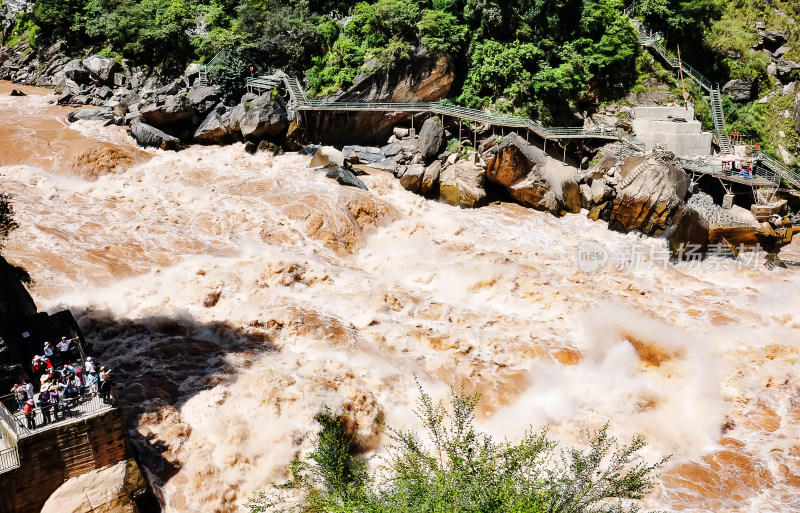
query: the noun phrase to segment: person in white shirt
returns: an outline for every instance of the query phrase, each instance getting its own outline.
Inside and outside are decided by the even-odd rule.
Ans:
[[[94,360],[93,357],[89,356],[86,360],[85,365],[85,370],[88,374],[89,373],[95,372]]]
[[[47,340],[44,344],[44,355],[51,359],[52,359],[54,351],[53,348],[52,344],[48,341]]]

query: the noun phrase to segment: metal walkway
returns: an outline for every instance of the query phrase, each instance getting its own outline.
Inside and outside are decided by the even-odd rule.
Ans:
[[[260,92],[272,90],[282,82],[290,96],[288,108],[291,117],[298,111],[365,111],[388,112],[426,113],[457,118],[495,126],[528,130],[545,140],[578,139],[595,139],[625,142],[640,150],[644,150],[644,144],[633,136],[620,129],[589,129],[570,127],[547,127],[528,118],[500,115],[441,102],[404,102],[384,103],[342,102],[326,100],[309,100],[299,81],[293,77],[279,70],[267,75],[246,79],[247,90]]]

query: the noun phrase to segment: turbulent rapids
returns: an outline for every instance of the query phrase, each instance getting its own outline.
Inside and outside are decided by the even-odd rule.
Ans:
[[[562,218],[504,203],[467,211],[426,200],[403,189],[391,174],[379,172],[362,177],[370,192],[342,187],[307,167],[308,156],[245,153],[242,146],[192,147],[179,153],[138,149],[122,129],[85,121],[68,126],[63,120],[69,109],[49,105],[46,91],[29,90],[26,98],[10,98],[8,85],[0,85],[0,188],[14,194],[21,228],[13,234],[4,253],[34,276],[33,296],[46,309],[72,308],[86,333],[116,373],[132,439],[167,512],[237,511],[250,494],[286,477],[287,463],[308,449],[315,414],[324,404],[344,410],[363,452],[381,451],[380,416],[393,426],[414,427],[415,376],[435,396],[444,396],[449,385],[462,383],[481,394],[480,425],[499,437],[518,438],[528,426],[550,425],[552,435],[566,443],[582,444],[586,430],[607,422],[622,440],[638,433],[648,438],[647,459],[673,454],[647,507],[678,511],[797,511],[800,507],[800,409],[798,272],[790,269],[667,266],[605,267],[590,275],[579,270],[574,259],[581,241],[593,240],[610,249],[632,244],[659,251],[664,241],[614,233],[578,214]]]

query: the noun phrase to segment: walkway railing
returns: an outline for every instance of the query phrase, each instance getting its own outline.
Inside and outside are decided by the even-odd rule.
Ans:
[[[777,175],[793,187],[800,188],[800,173],[797,172],[787,167],[777,160],[763,152],[759,151],[753,157],[759,168],[764,167]]]
[[[97,412],[113,408],[117,405],[117,390],[114,386],[107,400],[101,394],[95,395],[88,393],[81,397],[70,399],[58,405],[58,411],[51,407],[46,412],[39,407],[34,408],[32,428],[28,426],[28,418],[21,412],[17,412],[14,416],[20,438],[24,438],[53,425],[67,423]],[[48,416],[52,420],[48,424],[43,423]]]
[[[20,460],[18,450],[16,445],[12,447],[1,451],[0,452],[0,473],[6,472],[18,468],[20,465]]]
[[[290,99],[288,109],[290,115],[298,111],[365,111],[426,113],[449,116],[481,123],[511,128],[520,128],[529,130],[545,140],[566,139],[594,139],[617,140],[627,143],[641,150],[645,147],[644,143],[620,129],[607,129],[603,128],[589,129],[573,127],[548,127],[528,118],[496,114],[442,102],[388,102],[384,103],[344,102],[325,100],[308,100],[304,90],[297,79],[277,69],[269,75],[247,78],[245,83],[249,90],[265,91],[273,89],[283,83],[289,93]]]

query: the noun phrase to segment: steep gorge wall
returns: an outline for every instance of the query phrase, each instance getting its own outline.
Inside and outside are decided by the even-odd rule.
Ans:
[[[18,362],[19,360],[13,349],[7,345],[3,338],[6,331],[20,319],[37,313],[37,308],[32,298],[24,286],[15,275],[11,265],[0,255],[0,395],[6,394],[23,372]]]

